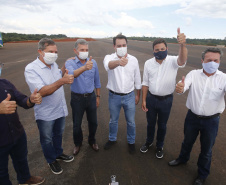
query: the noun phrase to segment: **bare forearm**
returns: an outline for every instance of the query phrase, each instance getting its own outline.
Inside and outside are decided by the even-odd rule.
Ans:
[[[184,65],[187,60],[188,50],[187,52],[186,44],[180,44],[179,54],[178,61],[178,65],[182,66],[183,65]]]
[[[96,95],[99,96],[100,96],[100,88],[96,88]]]
[[[74,78],[78,77],[80,75],[85,71],[86,71],[86,67],[84,66],[80,67],[79,69],[75,70],[74,71]]]
[[[120,60],[116,60],[114,61],[110,61],[108,65],[108,66],[110,70],[114,69],[120,65]]]
[[[40,95],[43,97],[47,96],[52,94],[57,90],[63,85],[64,85],[63,78],[60,79],[52,84],[51,85],[47,85],[43,87],[39,90]]]
[[[142,101],[146,101],[147,94],[148,90],[148,86],[142,86]]]
[[[139,98],[140,96],[140,94],[141,90],[139,89],[136,90],[136,94]]]

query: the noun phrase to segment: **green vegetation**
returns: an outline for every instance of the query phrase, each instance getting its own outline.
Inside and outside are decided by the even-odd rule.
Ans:
[[[191,39],[187,38],[186,40],[187,44],[202,45],[216,46],[217,45],[225,45],[226,47],[226,36],[224,40],[218,39]],[[152,42],[156,39],[158,38],[156,37],[128,37],[128,40],[133,40],[148,41],[152,41]],[[163,38],[165,39],[167,43],[177,43],[177,39],[175,38]]]
[[[58,35],[54,34],[50,35],[42,34],[26,34],[10,33],[4,33],[2,32],[3,43],[9,42],[12,41],[19,41],[36,40],[40,40],[42,38],[47,37],[52,39],[56,39],[67,38],[67,36],[63,34],[56,34]]]

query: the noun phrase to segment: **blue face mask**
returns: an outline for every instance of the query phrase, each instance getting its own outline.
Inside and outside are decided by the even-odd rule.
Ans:
[[[166,58],[167,54],[167,50],[164,51],[154,52],[154,55],[157,60],[162,60]]]
[[[216,72],[219,67],[220,64],[213,61],[206,63],[202,63],[203,68],[208,74],[212,74],[212,73]]]

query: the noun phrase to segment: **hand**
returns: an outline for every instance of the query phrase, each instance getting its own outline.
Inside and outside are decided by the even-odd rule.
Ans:
[[[11,97],[11,95],[9,94],[7,94],[7,98],[0,103],[0,114],[11,114],[15,113],[17,105],[16,106],[16,101],[10,101]]]
[[[179,93],[183,93],[184,91],[185,82],[184,84],[185,77],[183,76],[181,81],[176,84],[176,92]]]
[[[100,97],[96,97],[96,107],[98,108],[100,104]]]
[[[146,101],[143,101],[142,104],[142,110],[145,112],[149,111],[148,110],[146,107]]]
[[[35,104],[41,104],[42,100],[42,96],[41,96],[39,92],[38,94],[38,89],[36,88],[32,94],[30,96],[30,101]]]
[[[66,84],[72,84],[74,80],[74,75],[70,75],[69,76],[68,71],[69,70],[65,69],[65,73],[62,79],[63,79],[65,85]]]
[[[93,56],[90,56],[89,61],[86,62],[85,69],[87,70],[91,70],[93,66],[92,57]]]
[[[128,62],[128,59],[124,57],[123,56],[120,60],[119,65],[124,67]]]
[[[178,28],[177,31],[177,40],[179,44],[185,44],[186,42],[186,35],[185,37],[184,33],[180,33],[180,28]]]
[[[139,102],[140,97],[137,95],[135,97],[135,104],[137,105]]]

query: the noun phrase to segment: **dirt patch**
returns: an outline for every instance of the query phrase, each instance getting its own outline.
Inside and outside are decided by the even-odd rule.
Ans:
[[[73,42],[78,40],[79,39],[85,39],[87,41],[97,41],[95,39],[89,38],[63,38],[61,39],[51,39],[55,42],[69,42],[73,41]],[[40,41],[38,40],[28,40],[26,41],[11,41],[6,43],[35,43]]]

